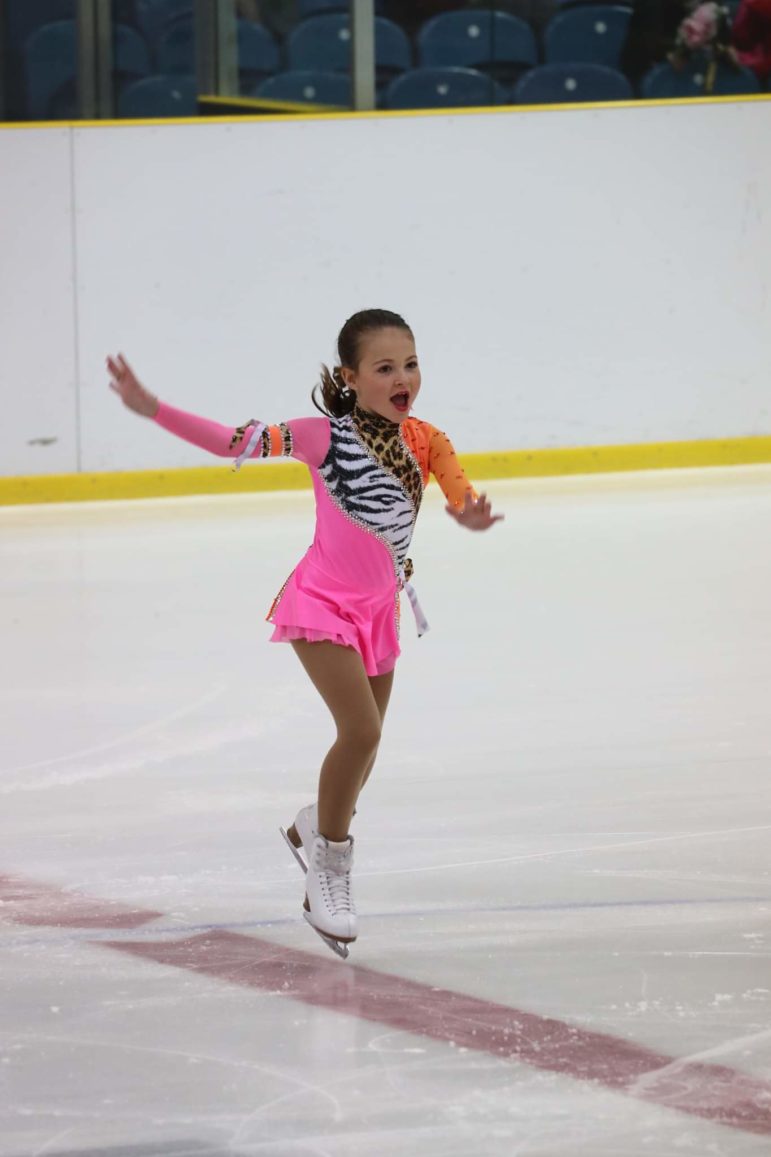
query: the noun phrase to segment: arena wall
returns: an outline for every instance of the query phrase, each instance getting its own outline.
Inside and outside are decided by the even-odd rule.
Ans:
[[[416,332],[425,381],[416,413],[447,429],[460,451],[476,454],[750,438],[771,435],[768,386],[771,361],[771,151],[759,145],[771,137],[771,99],[551,110],[13,128],[0,130],[0,370],[4,419],[0,427],[0,474],[9,477],[202,466],[201,453],[124,412],[105,386],[104,355],[123,350],[148,386],[172,403],[234,424],[256,416],[273,422],[305,413],[320,361],[334,359],[334,337],[347,315],[372,304],[402,311]]]

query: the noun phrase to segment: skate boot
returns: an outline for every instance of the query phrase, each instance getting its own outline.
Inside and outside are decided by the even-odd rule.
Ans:
[[[307,871],[313,841],[318,833],[318,806],[316,802],[301,809],[288,829],[280,828],[281,833],[303,870]],[[356,817],[356,808],[352,815]]]
[[[314,803],[301,809],[298,813],[293,824],[286,831],[286,838],[296,855],[302,857],[303,864],[307,868],[314,839],[318,832],[318,805]]]
[[[311,846],[306,881],[306,896],[304,906],[304,917],[327,942],[332,941],[343,947],[357,939],[357,918],[351,890],[351,872],[353,861],[353,839],[350,835],[343,842],[333,842],[316,833]]]

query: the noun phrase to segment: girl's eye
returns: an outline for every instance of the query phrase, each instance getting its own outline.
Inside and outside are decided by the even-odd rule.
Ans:
[[[382,374],[387,373],[391,371],[391,367],[387,365],[386,365],[379,367],[378,372]]]

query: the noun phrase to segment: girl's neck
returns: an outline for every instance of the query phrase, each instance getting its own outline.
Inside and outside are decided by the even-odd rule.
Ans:
[[[365,422],[379,426],[385,430],[389,430],[401,424],[372,411],[364,409],[357,400],[355,404],[352,414],[354,421],[358,423]]]

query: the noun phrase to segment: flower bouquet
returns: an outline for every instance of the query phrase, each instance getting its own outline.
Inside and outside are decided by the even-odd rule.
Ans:
[[[718,64],[724,62],[735,68],[736,59],[731,43],[732,16],[729,7],[716,2],[695,2],[688,16],[679,25],[674,50],[670,57],[670,64],[679,69],[695,58],[703,59],[706,71],[704,89],[708,94],[713,91]]]

